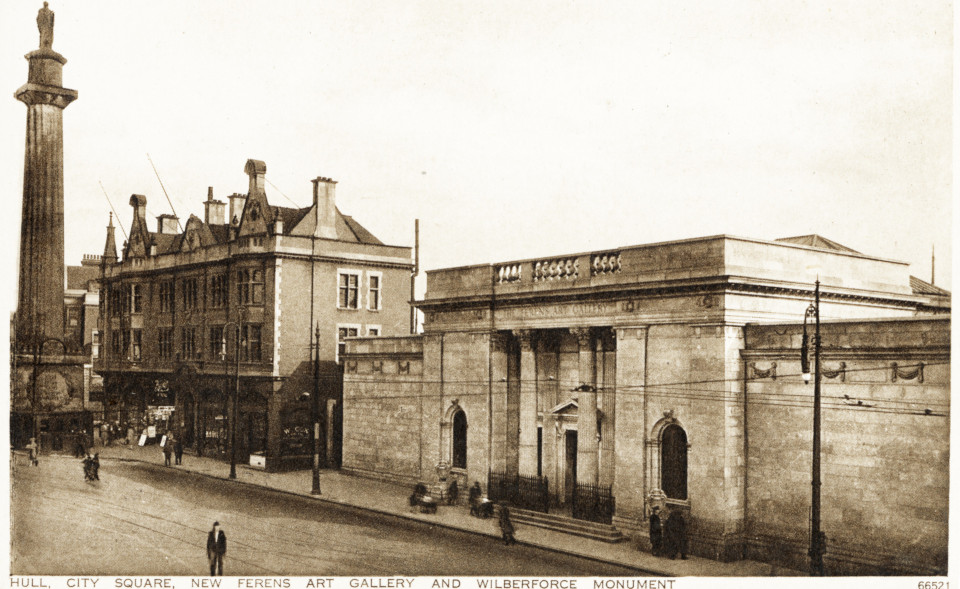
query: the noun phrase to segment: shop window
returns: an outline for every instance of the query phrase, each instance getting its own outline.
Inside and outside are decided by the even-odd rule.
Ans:
[[[467,420],[463,410],[458,410],[453,417],[453,437],[452,460],[452,467],[457,468],[466,469],[467,465]]]
[[[683,429],[674,423],[665,427],[661,435],[661,488],[668,498],[683,500],[687,500],[687,437]]]

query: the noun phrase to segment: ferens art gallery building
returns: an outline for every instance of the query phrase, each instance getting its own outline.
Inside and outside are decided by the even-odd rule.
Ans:
[[[422,336],[348,339],[344,359],[343,468],[351,472],[390,480],[435,482],[445,469],[463,486],[478,481],[491,496],[555,515],[553,523],[576,528],[574,517],[601,522],[611,540],[621,535],[646,543],[645,520],[653,503],[686,512],[692,553],[718,559],[754,558],[805,569],[810,527],[813,387],[801,380],[800,353],[803,317],[820,276],[823,355],[822,500],[828,574],[875,572],[946,572],[949,447],[949,293],[910,276],[907,264],[865,255],[817,236],[770,241],[720,236],[551,258],[428,271]]]

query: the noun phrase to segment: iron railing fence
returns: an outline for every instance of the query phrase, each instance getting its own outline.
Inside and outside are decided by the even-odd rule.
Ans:
[[[576,483],[573,488],[572,499],[572,518],[607,524],[611,524],[615,505],[615,499],[612,493],[612,487],[580,483]]]
[[[547,478],[539,476],[528,476],[508,474],[503,472],[490,472],[488,476],[488,496],[491,501],[498,502],[506,502],[515,507],[544,513],[548,512],[550,498]]]

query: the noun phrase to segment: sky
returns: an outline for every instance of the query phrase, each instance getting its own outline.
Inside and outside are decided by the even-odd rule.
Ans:
[[[866,254],[911,262],[911,273],[929,281],[934,246],[937,284],[951,289],[953,12],[950,2],[853,0],[822,2],[474,1],[186,1],[52,0],[56,21],[53,49],[65,56],[64,86],[78,90],[80,98],[64,111],[66,262],[77,265],[84,253],[102,254],[111,199],[123,226],[130,228],[130,194],[146,194],[150,218],[170,211],[151,159],[180,219],[202,214],[208,185],[219,198],[248,189],[243,167],[249,157],[267,162],[267,196],[275,206],[308,206],[313,177],[336,178],[338,207],[387,243],[412,246],[414,219],[419,218],[423,270],[579,252],[719,234],[769,239],[817,233]],[[39,47],[35,15],[42,2],[15,0],[0,6],[0,79],[8,94],[0,102],[0,191],[12,205],[0,222],[11,277],[16,275],[26,107],[11,96],[27,80],[25,53]],[[0,294],[15,307],[15,279]]]

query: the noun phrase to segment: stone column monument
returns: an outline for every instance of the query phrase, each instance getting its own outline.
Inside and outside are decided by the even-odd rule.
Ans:
[[[45,2],[37,17],[41,47],[25,56],[29,63],[28,82],[16,91],[15,98],[27,104],[27,115],[20,250],[18,307],[16,328],[18,343],[31,343],[34,338],[63,338],[64,276],[64,218],[62,117],[64,108],[77,98],[78,92],[62,87],[62,69],[67,60],[51,49],[53,33],[53,14]]]
[[[38,434],[40,414],[61,411],[83,411],[82,382],[77,399],[76,373],[79,368],[82,381],[83,360],[81,350],[67,349],[64,340],[64,226],[63,137],[62,117],[64,108],[78,97],[78,92],[62,87],[62,69],[67,60],[52,49],[54,14],[46,1],[36,17],[40,36],[40,48],[25,55],[29,65],[27,82],[14,93],[15,98],[27,105],[27,114],[19,269],[18,302],[15,325],[16,371],[12,411],[32,415],[32,435]]]

